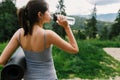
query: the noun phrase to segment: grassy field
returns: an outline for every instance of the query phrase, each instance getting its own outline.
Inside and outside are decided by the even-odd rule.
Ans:
[[[105,47],[120,47],[120,42],[108,41],[91,40],[78,40],[79,49],[80,51],[79,53],[75,55],[71,55],[55,47],[54,46],[53,54],[56,68],[59,78],[70,78],[74,77],[87,78],[91,79],[96,78],[106,78],[113,77],[120,74],[120,62],[119,62],[104,52],[103,49]]]
[[[85,79],[85,78],[90,79],[99,78],[103,78],[108,79],[110,77],[120,76],[120,62],[116,60],[104,52],[103,49],[105,47],[120,47],[120,42],[108,41],[92,40],[77,40],[79,46],[79,50],[80,50],[78,54],[73,55],[65,52],[55,47],[53,47],[53,55],[56,71],[57,69],[57,74],[59,79],[65,78],[69,78],[78,77]],[[0,53],[1,53],[3,49],[7,43],[1,43],[0,46]]]

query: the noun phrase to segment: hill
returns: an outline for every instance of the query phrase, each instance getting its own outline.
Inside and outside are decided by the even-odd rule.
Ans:
[[[98,28],[99,28],[103,29],[101,28],[104,27],[107,23],[107,26],[111,26],[115,18],[115,14],[111,14],[107,15],[108,14],[104,15],[106,14],[102,15],[98,15],[97,18],[97,24]],[[73,30],[74,29],[78,29],[76,30],[81,29],[85,29],[85,28],[87,25],[86,26],[87,22],[85,21],[91,17],[88,15],[69,15],[73,17],[74,17],[76,21],[74,25],[72,25]],[[101,29],[99,29],[99,30],[100,30]]]
[[[97,20],[102,21],[109,22],[113,22],[117,16],[117,13],[111,13],[107,14],[97,14]],[[79,15],[72,15],[75,16],[87,18],[90,18],[91,15],[81,15],[77,14]]]
[[[111,13],[107,14],[103,14],[97,15],[97,19],[102,21],[106,21],[113,22],[116,18],[117,17],[117,13]]]

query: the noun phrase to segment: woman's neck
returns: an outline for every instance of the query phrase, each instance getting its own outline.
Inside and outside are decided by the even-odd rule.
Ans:
[[[37,23],[35,23],[34,26],[38,27],[43,28],[43,24]]]

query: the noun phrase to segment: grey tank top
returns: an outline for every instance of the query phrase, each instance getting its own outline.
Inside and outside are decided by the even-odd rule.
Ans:
[[[39,52],[34,52],[26,50],[23,49],[23,50],[25,54],[26,62],[27,66],[23,79],[26,80],[57,80],[56,70],[55,69],[53,60],[52,55],[52,46],[49,48],[45,48],[43,51]],[[45,34],[44,35],[44,46],[46,45],[46,41]],[[19,36],[19,40],[20,42],[20,38]]]

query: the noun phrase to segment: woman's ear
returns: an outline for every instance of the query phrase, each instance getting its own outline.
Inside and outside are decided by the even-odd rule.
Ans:
[[[40,12],[38,12],[38,18],[41,19],[42,17],[42,13]]]

